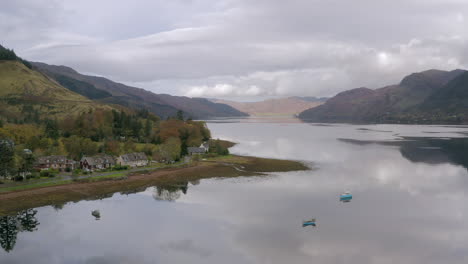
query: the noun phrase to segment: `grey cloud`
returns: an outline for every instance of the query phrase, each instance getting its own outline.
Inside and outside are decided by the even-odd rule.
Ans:
[[[89,1],[62,1],[42,0],[42,6],[24,0],[10,4],[0,15],[11,21],[0,28],[2,35],[16,29],[21,29],[12,35],[6,34],[6,44],[17,45],[21,55],[29,59],[72,66],[80,71],[109,77],[121,82],[134,83],[152,91],[195,96],[209,96],[228,97],[309,95],[330,96],[346,89],[364,86],[374,88],[397,82],[406,74],[431,68],[450,69],[467,67],[468,61],[466,45],[468,37],[466,33],[468,2],[459,0],[439,1],[435,0],[359,1],[320,1],[316,0],[268,1],[227,0],[214,3],[206,0],[152,1],[143,0],[132,2],[101,1],[93,4]],[[33,16],[23,11],[25,7],[41,11]]]
[[[167,252],[172,251],[176,251],[174,252],[179,253],[192,254],[201,257],[208,257],[213,254],[210,250],[206,249],[196,246],[192,240],[181,240],[179,241],[175,241],[169,242],[160,246],[161,250]]]

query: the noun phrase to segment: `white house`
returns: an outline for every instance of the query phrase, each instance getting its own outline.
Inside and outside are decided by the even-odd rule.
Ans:
[[[146,166],[148,165],[148,159],[145,153],[141,152],[137,153],[132,153],[124,154],[118,157],[117,160],[117,164],[119,164],[123,166],[137,167]]]

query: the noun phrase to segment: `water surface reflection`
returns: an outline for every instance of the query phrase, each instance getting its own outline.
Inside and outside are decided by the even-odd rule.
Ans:
[[[65,204],[59,209],[51,207],[37,208],[36,219],[41,223],[35,232],[18,232],[14,250],[0,252],[1,263],[269,263],[465,263],[468,259],[468,231],[466,198],[468,188],[466,164],[466,141],[463,137],[468,129],[464,127],[416,126],[388,126],[316,125],[296,123],[256,123],[240,121],[208,124],[214,136],[240,142],[231,150],[236,153],[268,157],[298,159],[312,164],[317,170],[302,172],[276,173],[268,177],[214,179],[183,183],[173,186],[160,186],[118,194],[99,200]],[[344,190],[351,190],[354,197],[352,203],[340,203],[338,197]],[[301,228],[302,221],[309,218],[317,218],[318,228]],[[89,215],[93,209],[99,209],[103,216],[100,221],[96,221]]]

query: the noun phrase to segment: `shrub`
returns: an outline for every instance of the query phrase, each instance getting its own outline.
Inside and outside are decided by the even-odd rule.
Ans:
[[[40,172],[40,177],[49,177],[50,173],[48,170],[44,170]]]
[[[206,153],[208,154],[204,154],[203,157],[204,158],[211,158],[216,157],[219,155],[215,153]]]
[[[67,167],[65,170],[65,172],[71,172],[72,171],[71,168]]]
[[[14,181],[23,181],[24,178],[21,176],[15,176],[14,179]]]
[[[0,180],[0,184],[4,184],[4,182]]]
[[[129,166],[127,165],[121,166],[123,165],[115,165],[117,166],[113,167],[113,170],[119,171],[124,170],[128,170],[129,168]]]

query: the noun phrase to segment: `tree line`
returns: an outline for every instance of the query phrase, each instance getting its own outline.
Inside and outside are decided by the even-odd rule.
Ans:
[[[13,49],[9,49],[4,47],[1,45],[0,46],[0,60],[17,60],[19,61],[29,68],[32,69],[32,67],[31,63],[17,56]]]
[[[54,119],[46,119],[31,123],[14,124],[4,120],[0,123],[0,142],[10,142],[15,144],[0,144],[0,176],[6,177],[12,173],[19,174],[31,169],[34,163],[34,157],[53,155],[64,155],[75,160],[79,160],[84,156],[90,156],[101,153],[117,156],[128,152],[144,152],[150,157],[159,161],[176,161],[182,156],[187,154],[187,147],[198,146],[212,137],[205,123],[200,121],[184,120],[180,114],[166,120],[161,120],[156,116],[146,110],[133,111],[126,111],[97,109],[75,116],[70,116],[60,120]],[[25,149],[30,150],[32,155],[24,151]]]

